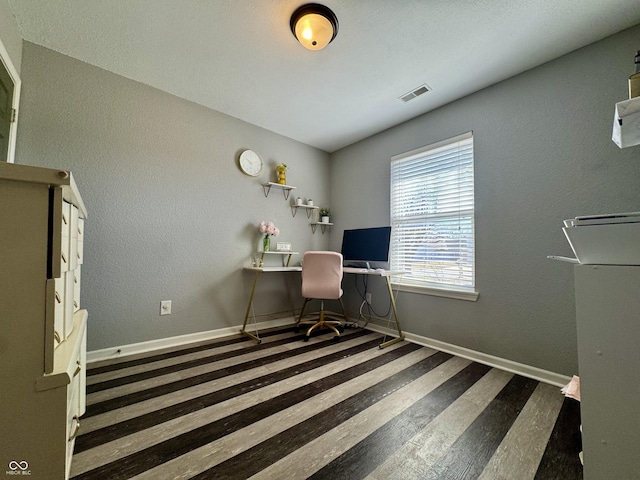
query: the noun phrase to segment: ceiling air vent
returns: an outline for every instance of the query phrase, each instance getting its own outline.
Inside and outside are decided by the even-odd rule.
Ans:
[[[423,94],[428,92],[431,89],[425,84],[422,85],[407,93],[399,97],[399,99],[405,103],[406,103]]]

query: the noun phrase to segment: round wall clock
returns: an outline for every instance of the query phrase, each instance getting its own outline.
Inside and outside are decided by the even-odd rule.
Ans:
[[[243,173],[252,176],[257,176],[261,173],[263,166],[263,162],[259,155],[255,152],[251,150],[245,150],[240,154],[238,162],[239,166]]]

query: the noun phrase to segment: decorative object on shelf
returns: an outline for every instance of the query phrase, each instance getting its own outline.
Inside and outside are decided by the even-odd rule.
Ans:
[[[279,235],[280,231],[273,222],[268,222],[262,221],[259,225],[259,229],[262,234],[264,234],[263,241],[262,246],[263,244],[263,252],[267,252],[270,251],[270,240],[271,236],[275,236]]]
[[[319,215],[321,219],[320,223],[328,223],[330,222],[330,218],[331,212],[330,208],[325,206],[319,209]]]
[[[320,50],[327,46],[336,37],[338,30],[338,20],[334,12],[324,5],[313,3],[309,3],[301,6],[295,10],[290,19],[290,27],[293,34],[300,43],[306,48],[310,50]]]
[[[290,252],[292,248],[292,244],[289,242],[277,242],[276,247],[276,251],[281,252]]]
[[[296,200],[296,205],[301,206],[303,202],[302,203],[302,199],[301,197],[297,197]]]
[[[238,159],[238,163],[240,168],[242,172],[250,176],[257,176],[261,173],[263,166],[263,162],[259,155],[255,152],[251,150],[244,150],[240,155]]]
[[[277,183],[281,185],[286,185],[286,175],[287,165],[283,163],[280,164],[275,167],[277,174]]]
[[[331,210],[327,205],[318,209],[318,220],[310,223],[312,231],[314,234],[317,226],[320,225],[323,235],[328,227],[333,225],[330,220]]]
[[[307,202],[307,206],[313,206],[313,201],[312,199],[308,199]]]

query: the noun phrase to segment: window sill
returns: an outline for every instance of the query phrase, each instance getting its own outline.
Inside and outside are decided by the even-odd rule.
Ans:
[[[393,287],[399,291],[427,295],[437,296],[476,302],[480,293],[472,290],[438,288],[422,286],[394,283],[392,282]]]

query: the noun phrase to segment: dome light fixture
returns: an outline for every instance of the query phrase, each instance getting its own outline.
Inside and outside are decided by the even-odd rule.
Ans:
[[[324,5],[310,3],[301,6],[295,10],[291,17],[290,24],[291,31],[298,41],[306,48],[312,50],[320,50],[325,47],[336,37],[338,30],[338,20],[334,12]]]

